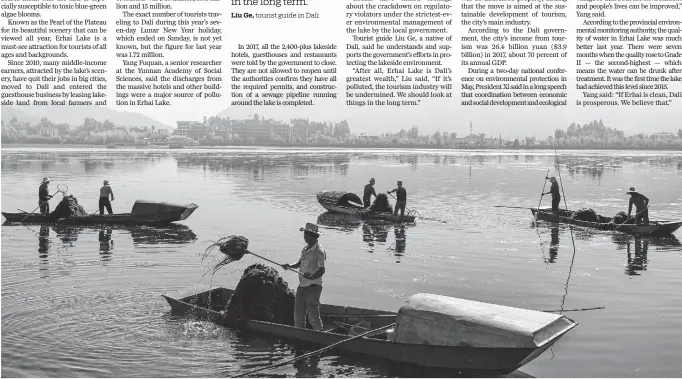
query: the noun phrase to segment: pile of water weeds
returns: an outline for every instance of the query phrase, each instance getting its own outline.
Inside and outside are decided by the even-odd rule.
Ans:
[[[611,222],[616,224],[633,223],[634,219],[630,217],[628,217],[627,213],[626,213],[622,211],[616,214],[611,221]]]
[[[589,208],[584,208],[577,211],[573,212],[571,218],[577,220],[591,222],[599,222],[599,219],[600,220],[598,215],[593,209]]]
[[[261,264],[253,264],[245,269],[241,278],[225,310],[225,316],[228,324],[235,324],[244,319],[263,321],[293,326],[293,321],[295,296],[293,292],[275,269]]]
[[[53,212],[49,215],[51,219],[55,220],[62,219],[66,218],[83,217],[88,215],[84,208],[78,204],[77,199],[71,195],[67,195],[69,196],[64,196],[60,203],[56,206]]]
[[[376,197],[373,203],[369,208],[371,212],[393,212],[393,208],[390,204],[387,194],[381,193],[376,196]]]

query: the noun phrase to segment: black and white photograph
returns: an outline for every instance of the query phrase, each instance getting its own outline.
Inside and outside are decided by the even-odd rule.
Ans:
[[[4,0],[0,3],[1,169],[1,377],[125,377],[424,378],[441,377],[662,378],[682,376],[682,69],[682,3],[677,1],[573,0],[82,0]]]

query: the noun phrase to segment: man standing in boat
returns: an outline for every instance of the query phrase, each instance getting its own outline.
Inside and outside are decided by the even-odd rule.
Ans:
[[[52,197],[49,193],[48,186],[50,182],[49,177],[44,177],[39,187],[39,201],[40,213],[43,215],[49,215],[50,212],[49,201]]]
[[[371,204],[371,197],[372,195],[376,198],[377,195],[374,188],[375,180],[374,178],[371,178],[369,182],[364,188],[364,193],[363,200],[364,208],[369,208]]]
[[[111,197],[111,201],[114,201],[114,195],[112,190],[109,184],[108,180],[104,180],[103,185],[100,189],[99,208],[100,215],[104,215],[104,210],[105,206],[109,215],[113,214],[112,209],[111,203],[108,197]]]
[[[299,285],[296,291],[294,313],[294,323],[296,327],[305,328],[306,316],[314,330],[321,331],[323,328],[320,312],[320,300],[322,289],[322,277],[325,272],[325,267],[326,253],[323,247],[318,242],[319,237],[318,224],[307,223],[305,227],[300,229],[303,233],[306,244],[301,253],[301,257],[295,265],[282,264],[283,269],[296,268],[303,274],[299,274]]]
[[[629,221],[633,205],[634,204],[636,209],[635,222],[638,225],[649,225],[648,209],[649,203],[649,199],[645,196],[637,192],[636,191],[635,187],[630,187],[630,190],[625,193],[630,195],[628,214],[628,219]]]
[[[560,201],[561,199],[559,186],[558,182],[555,177],[545,178],[550,180],[551,184],[550,191],[546,193],[542,193],[542,196],[549,194],[553,195],[552,196],[552,211],[554,214],[558,214]]]
[[[402,181],[397,181],[397,188],[387,192],[390,194],[396,191],[396,204],[394,210],[394,216],[397,216],[399,208],[401,212],[401,216],[404,216],[404,213],[406,205],[406,190],[402,185]]]

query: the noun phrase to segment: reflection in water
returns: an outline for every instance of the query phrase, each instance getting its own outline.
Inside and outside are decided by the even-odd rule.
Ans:
[[[405,254],[406,244],[406,229],[405,225],[396,225],[394,228],[395,242],[395,246],[394,251],[397,258],[396,263],[400,263],[400,258]]]
[[[188,226],[180,224],[175,224],[162,227],[148,227],[142,226],[129,228],[134,244],[144,245],[170,243],[171,244],[182,244],[192,242],[198,239],[196,235]]]
[[[317,224],[322,225],[329,228],[339,230],[348,233],[352,233],[356,229],[362,224],[362,219],[360,216],[347,214],[335,213],[327,211],[319,215],[317,219]]]
[[[114,248],[114,241],[112,237],[114,229],[126,231],[130,233],[134,244],[139,245],[164,244],[183,244],[195,241],[197,237],[187,225],[176,224],[164,227],[135,227],[113,226],[101,226],[98,231],[99,253],[102,262],[111,262]],[[80,233],[92,229],[87,226],[58,225],[41,225],[39,233],[25,225],[23,225],[38,237],[38,245],[39,271],[48,271],[49,254],[53,244],[56,240],[49,234],[51,229],[63,244],[56,249],[74,247]],[[9,227],[18,227],[14,224],[10,224],[6,221],[2,226]]]
[[[551,239],[549,251],[549,258],[546,263],[555,263],[558,255],[559,241],[559,226],[553,226],[550,230]]]
[[[627,264],[626,268],[625,273],[632,276],[639,275],[639,271],[645,271],[648,263],[647,257],[649,244],[649,240],[643,240],[640,238],[635,238],[634,243],[628,241],[627,244]],[[632,246],[634,244],[634,257],[632,251]]]
[[[270,176],[274,176],[279,173],[286,172],[295,177],[305,177],[318,174],[329,174],[338,173],[342,176],[347,176],[351,155],[347,153],[328,153],[323,155],[314,153],[297,154],[273,152],[269,154],[246,152],[231,152],[210,155],[204,154],[192,154],[174,155],[179,168],[185,168],[200,167],[206,170],[217,172],[241,172],[248,173],[252,180],[261,181]]]
[[[388,248],[398,257],[397,263],[400,263],[400,257],[405,256],[406,244],[406,229],[415,224],[396,224],[388,221],[380,220],[362,220],[361,216],[329,212],[324,212],[318,216],[317,223],[330,229],[338,230],[350,234],[360,227],[362,234],[362,238],[369,248],[368,251],[372,254],[377,244],[386,244],[390,230],[393,228],[395,241],[394,245]]]
[[[612,235],[612,239],[619,249],[625,249],[627,252],[627,262],[625,274],[633,276],[640,275],[640,271],[646,271],[648,264],[648,250],[650,246],[654,246],[659,250],[667,250],[672,248],[672,250],[678,250],[682,243],[673,235],[662,237],[642,237],[623,234],[620,233]]]
[[[388,226],[386,225],[370,223],[365,222],[362,226],[363,241],[370,247],[369,251],[370,253],[374,252],[375,242],[385,243],[387,239],[388,235]]]
[[[49,232],[49,227],[43,224],[40,229],[38,240],[39,245],[38,250],[38,256],[40,260],[39,263],[39,270],[42,271],[48,270],[46,266],[48,262],[48,255],[50,247]]]
[[[82,227],[59,225],[52,225],[52,228],[56,234],[62,241],[65,244],[72,247],[77,240],[78,240],[79,234],[83,229]]]
[[[112,251],[114,248],[114,242],[112,239],[112,228],[104,228],[99,231],[99,251],[100,257],[103,263],[109,263],[112,259]]]

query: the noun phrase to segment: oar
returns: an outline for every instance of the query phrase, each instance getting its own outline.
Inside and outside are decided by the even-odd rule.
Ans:
[[[447,223],[447,221],[431,218],[421,216],[417,215],[416,217],[418,217],[422,219],[435,221],[445,223]],[[408,211],[408,212],[417,214],[416,213],[418,212],[414,212],[406,206],[405,207]],[[389,193],[389,195],[397,201],[397,200],[393,195]]]
[[[647,210],[651,205],[650,203],[646,208],[639,212],[635,214],[634,218],[636,221],[637,216]],[[618,230],[621,226],[625,224],[629,221],[631,220],[627,219],[622,223],[617,226],[613,231],[614,231]]]
[[[64,192],[68,191],[68,186],[64,185],[66,188],[65,190],[59,189],[62,184],[61,184],[57,186],[58,190],[50,197],[54,197],[56,194],[61,192],[64,197]],[[37,207],[20,221],[21,222],[23,223],[26,218],[27,218],[31,215],[39,208],[40,208],[41,204],[40,203],[38,207]]]
[[[301,275],[304,275],[301,272],[291,268],[285,268],[284,265],[261,256],[247,250],[248,244],[248,238],[241,236],[229,236],[231,237],[226,237],[219,240],[207,248],[205,253],[204,258],[215,248],[218,247],[221,252],[228,256],[214,267],[214,273],[220,268],[228,264],[241,259],[246,254],[250,254],[264,260],[281,267],[286,270],[292,271]]]
[[[287,364],[296,361],[308,358],[312,356],[318,355],[345,343],[385,330],[395,326],[395,323],[394,323],[378,328],[338,342],[321,349],[302,355],[286,361],[268,366],[258,369],[238,374],[233,377],[241,377],[246,376],[251,374],[269,369],[276,368]]]
[[[548,175],[550,170],[548,168],[543,185],[543,187],[540,199],[539,204],[537,209],[539,210],[544,196],[544,189],[545,191]],[[536,212],[534,213],[535,219],[536,223],[537,221],[538,213]]]
[[[519,209],[525,209],[523,210],[534,209],[531,207],[527,207],[513,206],[509,206],[495,205],[492,207],[502,208]]]
[[[606,308],[602,306],[601,307],[583,308],[579,309],[575,309],[555,310],[545,310],[541,312],[544,312],[550,313],[557,312],[567,312],[586,311],[603,309]]]

